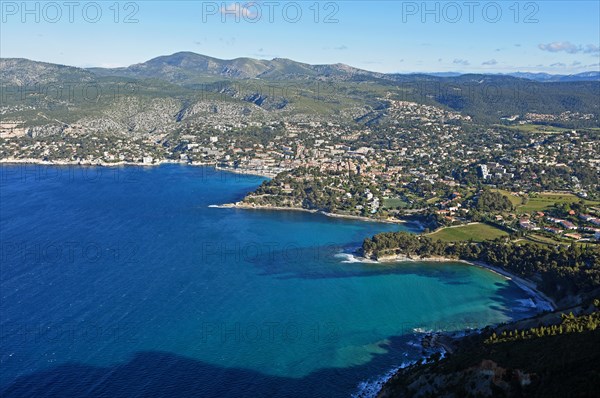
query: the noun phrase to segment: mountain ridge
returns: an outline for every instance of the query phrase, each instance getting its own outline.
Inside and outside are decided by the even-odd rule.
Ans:
[[[158,56],[149,60],[124,67],[111,68],[93,67],[85,68],[32,60],[25,58],[0,58],[3,68],[7,61],[22,64],[27,61],[41,65],[71,68],[71,71],[77,70],[90,72],[97,76],[109,77],[156,78],[178,84],[195,84],[221,78],[283,80],[291,78],[313,78],[347,80],[359,77],[378,79],[403,80],[416,76],[427,76],[435,78],[455,78],[467,75],[480,76],[509,76],[515,78],[543,82],[600,81],[600,71],[588,71],[570,75],[526,72],[495,73],[427,72],[405,73],[381,73],[358,68],[343,63],[327,64],[309,64],[285,58],[261,59],[246,57],[240,57],[227,60],[187,51],[182,51],[167,55]]]
[[[344,64],[320,65],[313,65],[284,58],[274,58],[270,60],[266,60],[243,57],[225,60],[191,52],[178,52],[173,54],[156,57],[144,62],[121,68],[88,68],[87,70],[102,76],[120,76],[140,78],[158,77],[173,83],[194,83],[203,78],[215,77],[238,78],[253,78],[280,79],[292,77],[315,77],[319,75],[343,77],[347,75],[365,75],[375,77],[382,75],[376,72],[372,72],[352,67]]]

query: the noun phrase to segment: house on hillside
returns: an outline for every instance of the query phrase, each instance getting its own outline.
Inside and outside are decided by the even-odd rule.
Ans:
[[[560,220],[560,225],[561,225],[566,229],[571,230],[579,228],[574,224],[571,222],[566,220],[562,220],[561,222]]]
[[[544,230],[551,233],[556,234],[561,234],[563,231],[560,229],[555,227],[547,226],[543,228],[545,229]]]

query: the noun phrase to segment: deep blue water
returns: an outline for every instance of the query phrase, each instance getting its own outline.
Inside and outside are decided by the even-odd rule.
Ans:
[[[356,392],[359,382],[377,377],[391,368],[421,355],[414,330],[459,330],[531,315],[533,310],[526,305],[527,295],[511,282],[483,269],[457,264],[411,264],[381,265],[350,262],[341,254],[359,246],[363,238],[374,233],[412,227],[335,219],[309,213],[212,208],[208,205],[236,201],[263,181],[259,177],[234,175],[205,168],[172,165],[153,168],[118,168],[19,166],[2,166],[0,178],[0,238],[2,245],[0,269],[0,384],[1,396],[97,396],[334,397],[346,397]]]

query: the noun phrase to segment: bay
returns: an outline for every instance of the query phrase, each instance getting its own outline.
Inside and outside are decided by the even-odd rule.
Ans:
[[[382,231],[417,230],[417,226],[363,222],[301,212],[225,209],[208,206],[236,201],[260,184],[264,178],[227,173],[210,168],[170,165],[148,168],[59,167],[28,165],[4,165],[0,175],[0,239],[2,246],[0,270],[1,384],[2,396],[93,396],[347,397],[357,392],[359,382],[376,378],[397,365],[421,357],[418,330],[462,330],[529,316],[536,310],[527,306],[528,296],[513,283],[487,270],[458,263],[420,263],[374,264],[349,261],[347,254],[359,246],[363,238]]]

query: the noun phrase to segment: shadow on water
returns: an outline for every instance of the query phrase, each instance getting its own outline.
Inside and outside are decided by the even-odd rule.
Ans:
[[[442,283],[450,285],[467,285],[471,266],[457,262],[434,262],[418,261],[381,263],[357,262],[344,262],[342,258],[335,256],[342,251],[331,252],[329,248],[306,248],[293,256],[286,253],[273,253],[271,258],[263,257],[254,259],[250,262],[258,269],[260,274],[281,279],[330,279],[364,277],[379,277],[389,275],[413,275],[436,279]],[[347,249],[342,253],[349,253]]]
[[[523,295],[520,287],[510,280],[505,283],[501,283],[497,282],[494,284],[497,288],[496,293],[493,298],[495,302],[495,304],[489,306],[490,309],[497,311],[514,320],[522,319],[533,315],[538,312],[534,304],[528,305],[525,298],[524,298],[521,306],[515,306],[515,295]]]
[[[329,253],[319,261],[309,261],[303,262],[299,265],[297,261],[280,262],[272,261],[262,261],[254,263],[262,275],[268,275],[282,280],[291,279],[331,279],[365,277],[400,276],[415,276],[434,279],[440,284],[454,286],[467,286],[473,283],[473,272],[477,267],[459,262],[401,262],[379,263],[345,262]],[[493,284],[496,289],[493,299],[495,304],[490,305],[489,309],[496,311],[511,319],[516,320],[531,316],[538,312],[534,305],[527,302],[528,294],[524,293],[520,287],[511,280],[495,281]],[[311,258],[306,253],[297,258]],[[305,251],[308,253],[314,249],[309,248]],[[520,301],[515,299],[521,297]],[[481,272],[491,272],[485,270]]]
[[[338,269],[333,269],[325,271],[317,270],[312,271],[309,269],[303,271],[279,272],[265,272],[264,275],[275,276],[280,279],[333,279],[363,277],[378,277],[394,275],[411,275],[429,278],[436,278],[439,282],[450,285],[465,285],[470,284],[461,279],[461,273],[455,273],[447,267],[458,265],[451,263],[447,263],[443,265],[435,264],[406,262],[406,263],[399,262],[394,264],[384,265],[385,269],[371,265],[342,264],[341,266],[347,268],[342,270]],[[372,270],[365,269],[370,266]]]
[[[68,363],[20,377],[10,384],[3,386],[0,394],[3,398],[16,397],[82,397],[86,396],[115,398],[120,397],[246,397],[250,398],[265,397],[299,397],[324,398],[347,397],[352,393],[357,391],[358,384],[374,372],[381,374],[399,364],[398,358],[403,356],[401,347],[406,347],[406,338],[394,337],[389,340],[388,353],[374,355],[371,361],[363,365],[346,368],[331,368],[319,370],[301,378],[293,378],[267,375],[256,371],[236,368],[226,368],[166,352],[137,352],[128,362],[116,364],[108,367],[101,367],[77,363]]]

